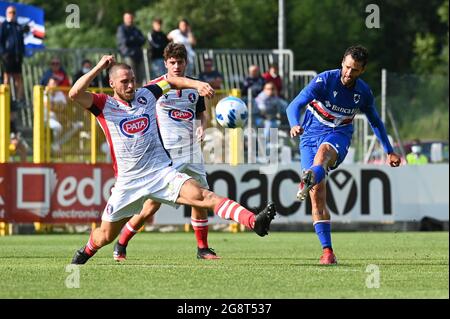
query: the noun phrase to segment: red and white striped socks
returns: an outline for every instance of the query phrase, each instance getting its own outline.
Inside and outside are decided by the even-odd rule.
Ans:
[[[97,246],[94,243],[92,236],[92,232],[91,231],[90,237],[84,249],[84,251],[87,255],[92,256],[101,248]]]
[[[197,219],[191,218],[191,224],[193,228],[197,240],[197,244],[198,248],[208,248],[207,235],[208,237],[208,219]]]
[[[127,222],[125,226],[122,230],[120,236],[119,241],[118,241],[120,245],[125,246],[127,246],[128,243],[131,238],[136,234],[138,230],[136,230],[134,226],[129,222]]]
[[[214,212],[216,214],[220,217],[227,220],[233,220],[241,224],[242,224],[248,228],[253,229],[255,221],[255,214],[245,208],[236,202],[227,198],[225,198],[215,207]]]

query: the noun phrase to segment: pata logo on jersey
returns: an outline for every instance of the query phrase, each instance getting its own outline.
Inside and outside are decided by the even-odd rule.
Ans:
[[[194,113],[193,111],[189,109],[185,110],[177,110],[173,109],[169,111],[169,117],[174,120],[176,121],[191,120],[194,118]]]
[[[121,121],[119,127],[120,125],[120,131],[127,137],[131,138],[135,137],[139,137],[141,136],[148,130],[149,126],[150,119],[148,114],[143,114],[139,116],[138,117],[126,118]]]

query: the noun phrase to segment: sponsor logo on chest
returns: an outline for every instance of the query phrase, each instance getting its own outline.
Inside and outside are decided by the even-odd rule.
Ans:
[[[352,115],[356,113],[358,109],[357,108],[347,107],[341,107],[333,104],[332,105],[330,101],[326,100],[325,103],[326,108],[332,111],[342,113],[348,115]]]
[[[174,120],[177,121],[191,121],[194,117],[194,113],[192,110],[188,109],[184,110],[172,109],[168,112],[169,117]]]
[[[126,118],[122,120],[121,121],[119,125],[120,129],[121,132],[127,137],[132,138],[136,138],[142,136],[148,129],[150,125],[150,118],[148,114],[143,114],[141,115],[136,117]]]

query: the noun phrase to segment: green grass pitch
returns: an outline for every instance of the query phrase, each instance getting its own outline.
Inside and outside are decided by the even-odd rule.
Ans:
[[[77,282],[75,270],[66,269],[76,249],[85,244],[89,235],[17,235],[0,238],[0,298],[151,298],[160,299],[173,298],[200,299],[221,298],[266,298],[270,299],[339,298],[449,298],[449,232],[411,232],[385,233],[369,232],[333,233],[333,242],[339,265],[335,266],[318,266],[321,249],[315,233],[273,232],[268,236],[261,238],[250,232],[233,234],[229,233],[209,232],[209,243],[223,259],[219,260],[197,260],[194,233],[142,233],[137,235],[128,247],[128,261],[119,264],[112,259],[112,244],[103,248],[85,265],[79,268]],[[79,288],[67,288],[66,281],[71,285],[79,284]]]

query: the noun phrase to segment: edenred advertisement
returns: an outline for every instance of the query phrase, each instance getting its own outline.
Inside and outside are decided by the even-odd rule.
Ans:
[[[100,164],[96,165],[84,164],[9,164],[0,164],[0,221],[15,223],[41,222],[46,223],[82,223],[99,221],[115,181],[113,169],[110,164]]]

